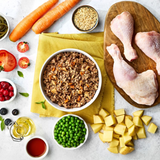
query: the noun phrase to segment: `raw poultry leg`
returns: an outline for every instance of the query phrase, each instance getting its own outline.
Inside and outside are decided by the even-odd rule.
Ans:
[[[114,34],[120,39],[124,46],[124,54],[127,60],[130,61],[131,61],[137,58],[138,57],[136,53],[135,48],[134,50],[132,46],[131,42],[132,44],[132,39],[134,27],[134,22],[133,18],[130,13],[126,11],[127,12],[123,12],[119,15],[114,18],[111,22],[111,29]]]
[[[148,105],[152,105],[157,97],[158,97],[158,85],[155,73],[151,70],[148,70],[139,74],[129,65],[124,61],[122,57],[119,49],[117,45],[113,44],[111,46],[107,47],[107,50],[114,60],[113,71],[116,82],[119,87],[123,89],[126,94],[133,100],[137,103],[139,104]]]
[[[138,47],[149,57],[156,62],[156,68],[159,75],[160,75],[160,34],[154,31],[149,31],[151,32],[140,32],[136,34],[135,38],[135,42]]]

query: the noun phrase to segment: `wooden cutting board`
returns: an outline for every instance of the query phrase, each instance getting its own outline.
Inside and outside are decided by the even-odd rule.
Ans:
[[[110,46],[112,43],[117,44],[120,49],[121,53],[123,53],[123,47],[122,43],[121,42],[113,33],[110,28],[110,23],[114,17],[115,18],[119,13],[120,15],[123,11],[127,11],[130,12],[134,19],[134,31],[133,40],[135,35],[138,32],[143,32],[155,30],[154,31],[160,32],[160,24],[158,20],[143,6],[139,3],[126,1],[122,1],[115,4],[111,6],[106,16],[105,22],[104,33],[104,60],[105,68],[110,80],[116,89],[122,96],[127,101],[132,105],[139,108],[146,108],[154,106],[160,103],[160,96],[156,99],[155,103],[151,106],[143,105],[138,104],[131,99],[122,89],[117,86],[114,78],[113,71],[113,60],[111,56],[109,54],[106,49],[106,46]],[[149,69],[151,69],[156,73],[158,82],[159,84],[159,95],[160,93],[160,76],[158,76],[156,69],[156,65],[154,61],[153,61],[148,57],[136,46],[134,42],[133,43],[133,48],[137,50],[138,58],[132,62],[129,62],[125,59],[123,54],[122,55],[125,61],[135,69],[137,73],[140,73]]]

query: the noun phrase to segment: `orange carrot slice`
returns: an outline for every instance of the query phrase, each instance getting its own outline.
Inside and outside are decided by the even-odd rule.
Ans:
[[[49,0],[43,4],[36,9],[28,15],[21,21],[18,24],[14,29],[9,36],[10,40],[14,42],[16,41],[25,35],[31,28],[36,21],[40,18],[55,5],[58,1],[59,0]]]
[[[65,1],[61,3],[57,6],[48,12],[33,25],[32,30],[37,34],[41,33],[42,32],[51,26],[53,23],[64,15],[77,4],[80,0],[65,0]]]

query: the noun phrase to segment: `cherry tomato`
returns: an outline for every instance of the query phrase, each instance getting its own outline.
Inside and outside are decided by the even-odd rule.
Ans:
[[[18,64],[21,68],[25,69],[26,68],[30,65],[29,59],[26,57],[21,57],[18,62]]]
[[[29,50],[29,46],[27,42],[19,42],[17,46],[17,50],[22,53],[23,53]]]
[[[0,50],[0,71],[2,71],[2,70],[6,72],[10,72],[11,71],[17,66],[17,62],[15,56],[9,52],[5,50]]]

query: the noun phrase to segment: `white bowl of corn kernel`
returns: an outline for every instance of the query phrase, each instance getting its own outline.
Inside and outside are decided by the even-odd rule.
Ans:
[[[83,5],[79,7],[73,12],[72,18],[73,26],[74,24],[75,28],[82,32],[90,32],[92,31],[97,27],[99,20],[98,12],[92,7],[88,5]]]

